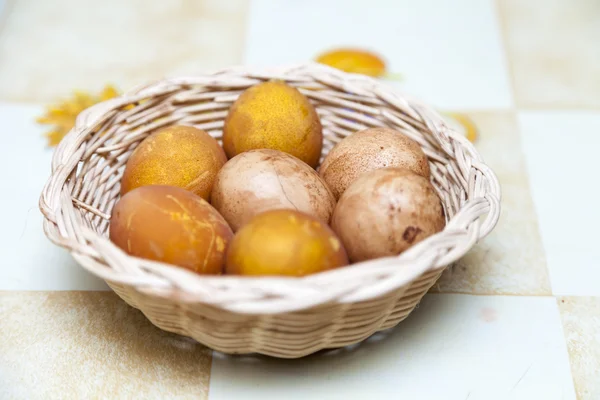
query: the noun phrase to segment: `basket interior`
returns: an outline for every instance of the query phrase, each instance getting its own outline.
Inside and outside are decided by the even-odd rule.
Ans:
[[[67,181],[69,186],[74,206],[81,216],[81,222],[100,235],[107,236],[110,215],[112,208],[119,197],[120,181],[128,157],[141,141],[156,130],[175,124],[189,125],[206,131],[221,142],[223,122],[230,106],[245,89],[270,77],[256,77],[244,83],[232,82],[229,86],[222,82],[218,87],[198,84],[173,85],[153,90],[143,90],[127,94],[118,99],[120,105],[102,114],[93,125],[85,126],[78,134],[77,148],[82,154],[78,164]],[[419,143],[429,159],[433,184],[441,198],[447,219],[451,218],[468,198],[468,184],[463,165],[440,144],[440,136],[448,129],[440,117],[426,108],[421,108],[389,93],[377,93],[377,88],[371,89],[356,85],[353,92],[339,86],[339,82],[325,82],[307,78],[303,79],[287,79],[288,84],[295,86],[310,99],[317,111],[323,126],[324,141],[322,157],[338,142],[355,131],[371,127],[388,127],[398,130]],[[369,85],[373,86],[373,81],[366,81]]]

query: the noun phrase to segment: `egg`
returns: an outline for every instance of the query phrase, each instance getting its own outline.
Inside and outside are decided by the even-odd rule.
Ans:
[[[211,203],[223,216],[235,231],[259,213],[275,209],[294,209],[315,217],[325,223],[329,222],[335,206],[335,198],[326,184],[312,168],[300,160],[288,154],[276,150],[262,149],[241,153],[227,162],[220,171],[216,178],[211,199]]]
[[[369,128],[352,134],[341,141],[330,151],[319,168],[319,173],[327,183],[336,197],[337,200],[351,183],[364,173],[381,168],[390,167],[406,168],[428,179],[431,174],[427,157],[416,142],[399,132],[389,128]]]
[[[316,111],[308,99],[295,88],[280,81],[269,81],[251,87],[243,92],[231,107],[225,120],[223,131],[223,146],[229,159],[247,150],[267,148],[285,152],[298,158],[314,168],[318,164],[321,154],[323,142],[322,127]]]
[[[348,253],[350,261],[355,262],[400,254],[410,247],[443,229],[445,225],[445,218],[441,202],[429,180],[407,169],[393,168],[384,168],[365,173],[348,187],[338,201],[331,222],[331,226],[343,243]]]
[[[227,223],[211,205],[200,197],[182,188],[157,185],[159,186],[143,186],[130,191],[118,200],[112,211],[109,232],[110,240],[127,253],[133,256],[167,263],[188,269],[200,274],[219,274],[223,272],[225,252],[233,234]]]
[[[197,128],[186,126],[170,126],[154,133],[141,142],[131,155],[127,162],[121,182],[121,195],[125,194],[138,187],[149,185],[169,185],[183,188],[192,192],[209,201],[215,177],[217,173],[227,160],[225,153],[216,140],[207,133]]]
[[[340,267],[348,264],[348,259],[345,251],[340,241],[328,225],[313,217],[295,210],[273,210],[258,215],[240,229],[233,238],[227,251],[225,269],[227,274],[252,275],[266,275],[303,276]]]

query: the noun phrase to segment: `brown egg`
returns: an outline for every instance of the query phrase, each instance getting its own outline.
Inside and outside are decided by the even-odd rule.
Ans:
[[[294,210],[275,210],[259,214],[237,232],[229,246],[226,258],[226,274],[255,275],[271,275],[302,276],[348,265],[348,260],[345,250],[332,230],[324,223],[315,218]]]
[[[227,160],[223,150],[219,145],[217,141],[204,131],[189,126],[170,126],[154,133],[144,140],[131,155],[126,165],[121,184],[121,191],[122,195],[135,188],[148,185],[167,185],[181,187],[209,200],[216,174]]]
[[[167,263],[186,268],[200,274],[221,274],[224,266],[224,257],[227,246],[233,234],[226,222],[208,202],[190,192],[180,188],[168,186],[144,186],[130,191],[119,200],[113,208],[109,233],[110,239],[119,247],[129,254],[138,257]]]
[[[332,219],[332,228],[338,235],[342,241],[352,262],[361,261],[400,254],[413,245],[442,230],[446,224],[441,202],[432,185],[427,179],[408,170],[396,168],[385,168],[369,172],[364,174],[348,187],[337,203]]]
[[[241,154],[228,161],[217,175],[211,199],[212,204],[223,216],[235,232],[243,225],[259,213],[275,209],[294,209],[315,217],[328,224],[336,204],[332,193],[316,171],[298,159],[288,154],[274,150],[263,149],[249,151]]]
[[[362,174],[379,168],[392,167],[406,168],[428,179],[430,175],[430,171],[427,157],[416,142],[399,132],[388,128],[369,128],[355,133],[345,138],[334,147],[325,158],[319,169],[319,173],[327,183],[336,197],[337,200],[350,184]]]
[[[273,149],[283,151],[296,157],[313,167],[317,166],[321,155],[323,139],[321,123],[313,106],[297,89],[279,81],[270,81],[253,86],[242,93],[232,106],[224,123],[223,136],[223,145],[228,157],[231,158],[243,152],[254,149]]]

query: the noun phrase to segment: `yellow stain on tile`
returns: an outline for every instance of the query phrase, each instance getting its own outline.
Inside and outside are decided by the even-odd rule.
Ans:
[[[600,2],[596,0],[498,0],[498,6],[507,52],[507,57],[513,77],[513,85],[516,103],[521,107],[563,107],[596,108],[600,107],[600,19]]]
[[[112,292],[0,292],[0,381],[0,398],[44,399],[49,398],[184,398],[207,399],[211,362],[211,351],[190,339],[162,331],[155,327],[138,311],[129,306]]]
[[[126,91],[133,86],[156,80],[165,76],[196,73],[241,63],[242,59],[248,0],[207,0],[172,2],[162,2],[108,0],[100,2],[89,0],[57,0],[53,1],[16,1],[0,34],[0,101],[53,101],[66,95],[76,89],[98,91],[108,82],[114,82]]]
[[[595,400],[600,398],[600,297],[558,297],[557,299],[570,358],[571,369],[578,400]]]
[[[530,192],[528,178],[520,143],[518,128],[514,114],[510,112],[483,112],[467,114],[479,129],[480,134],[475,145],[485,160],[498,176],[502,190],[502,212],[499,223],[491,234],[477,245],[451,268],[446,270],[432,291],[483,294],[549,295],[551,290],[545,256],[538,228],[538,223]]]

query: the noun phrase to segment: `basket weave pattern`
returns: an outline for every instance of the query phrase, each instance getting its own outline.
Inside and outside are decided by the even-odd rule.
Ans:
[[[83,267],[105,280],[126,302],[142,311],[151,322],[162,329],[191,337],[212,348],[227,353],[259,353],[288,358],[300,357],[322,349],[340,347],[359,342],[378,331],[392,327],[408,316],[446,267],[462,256],[495,226],[500,213],[500,187],[494,174],[484,163],[470,142],[450,129],[439,115],[428,107],[395,93],[377,81],[364,76],[347,74],[324,66],[308,64],[282,68],[256,71],[246,68],[232,68],[208,75],[167,79],[135,89],[120,97],[95,105],[80,114],[73,129],[56,150],[52,163],[52,175],[44,189],[40,201],[46,235],[56,244],[66,248]],[[119,197],[120,181],[127,158],[142,140],[157,129],[174,124],[190,125],[205,130],[220,141],[227,109],[246,88],[268,79],[280,79],[298,88],[316,107],[323,126],[325,155],[336,143],[355,131],[370,127],[389,127],[399,130],[419,143],[430,160],[432,182],[442,200],[447,220],[445,229],[398,256],[374,260],[302,278],[211,276],[200,276],[179,268],[126,255],[107,239],[111,209]]]

